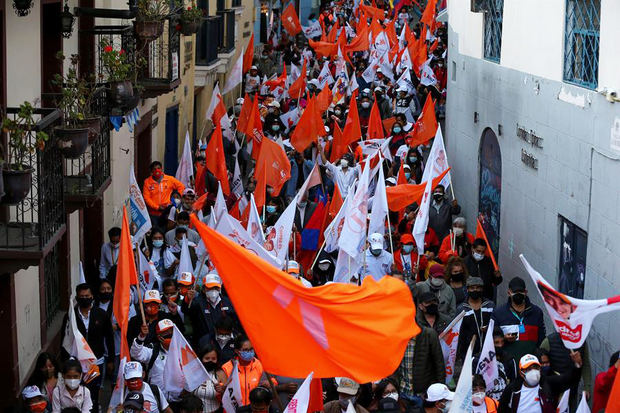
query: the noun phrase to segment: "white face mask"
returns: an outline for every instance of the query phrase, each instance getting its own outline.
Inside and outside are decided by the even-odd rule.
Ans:
[[[343,168],[347,168],[348,166],[348,161],[346,159],[342,159],[340,163],[342,167]]]
[[[65,384],[68,388],[72,390],[76,390],[79,386],[81,381],[80,379],[67,379],[63,381],[65,382]]]
[[[483,404],[486,396],[484,392],[476,392],[478,393],[473,393],[472,398],[474,405],[479,406]]]
[[[217,290],[209,290],[207,291],[206,292],[206,296],[208,300],[212,303],[215,303],[220,296],[220,292]]]
[[[538,370],[533,369],[525,373],[525,381],[529,386],[533,387],[539,384],[540,379],[541,375],[540,371]]]
[[[392,392],[385,395],[384,394],[384,398],[391,398],[396,401],[398,401],[399,397],[399,396],[398,392]]]
[[[326,264],[319,264],[318,267],[321,271],[325,271],[329,269],[330,264],[328,263],[324,263]]]
[[[454,227],[453,230],[453,232],[457,237],[462,235],[464,231],[463,232],[463,228],[458,227]]]
[[[222,347],[227,343],[227,342],[233,338],[232,334],[227,334],[229,335],[216,335],[216,340],[221,348]]]
[[[481,254],[477,252],[474,252],[472,255],[473,259],[476,261],[480,261],[484,258],[484,254]]]
[[[444,283],[444,279],[441,277],[431,277],[430,282],[431,286],[435,287],[436,288],[440,288],[442,287]]]

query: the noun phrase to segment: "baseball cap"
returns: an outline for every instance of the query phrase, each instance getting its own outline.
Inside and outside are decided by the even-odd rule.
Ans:
[[[428,303],[433,301],[438,302],[438,298],[437,295],[432,292],[428,291],[426,291],[420,295],[419,302],[422,303]]]
[[[429,275],[432,277],[443,277],[444,275],[444,268],[442,265],[438,264],[434,264],[430,267],[429,271]]]
[[[219,275],[213,273],[209,273],[203,277],[203,285],[208,288],[217,287],[221,287],[222,282],[220,277],[219,276]]]
[[[295,274],[299,274],[300,272],[299,264],[298,262],[293,260],[289,260],[287,266],[288,270],[287,270],[289,274],[291,273]]]
[[[414,239],[412,235],[413,234],[406,233],[401,236],[400,240],[402,244],[412,244],[414,243]]]
[[[342,393],[350,395],[356,395],[359,389],[360,385],[356,382],[351,379],[346,377],[342,377],[337,388],[337,393]]]
[[[195,191],[191,188],[185,188],[183,191],[182,195],[184,196],[187,195],[195,195]]]
[[[158,322],[158,323],[156,327],[156,333],[159,334],[163,332],[173,328],[174,327],[174,323],[169,319],[163,319]]]
[[[144,404],[144,399],[143,395],[139,392],[129,392],[126,396],[123,405],[124,408],[137,409],[135,410],[142,411]]]
[[[28,386],[23,389],[22,394],[25,399],[31,399],[37,397],[42,396],[42,394],[39,388],[35,385],[31,385],[33,386]]]
[[[397,88],[397,92],[407,92],[407,87],[402,85]]]
[[[258,70],[257,67],[258,66],[252,65],[250,69],[251,70]]]
[[[189,272],[182,272],[179,277],[177,281],[179,284],[184,285],[189,285],[193,284],[194,280],[194,276]]]
[[[525,354],[527,355],[522,356],[519,363],[519,369],[524,370],[533,365],[537,365],[540,366],[540,362],[536,356],[529,354]]]
[[[244,98],[239,98],[236,100],[236,104],[240,104],[240,105],[244,103]]]
[[[479,286],[483,287],[485,285],[484,284],[483,280],[479,277],[470,277],[467,279],[466,286],[468,287]]]
[[[161,299],[160,294],[158,290],[148,290],[144,292],[144,297],[143,301],[145,304],[151,302],[161,303]]]
[[[129,362],[128,361],[125,365],[123,375],[124,373],[124,380],[128,380],[136,378],[142,378],[142,366],[139,362],[133,361]]]
[[[515,292],[522,292],[526,290],[526,286],[524,281],[522,278],[518,277],[513,277],[515,278],[511,279],[508,286],[510,290],[514,293]]]
[[[410,170],[411,170],[411,169],[410,165],[406,164],[404,164],[403,167],[404,171],[405,169]]]
[[[442,400],[453,400],[454,396],[454,392],[449,391],[448,387],[444,384],[440,383],[433,384],[427,389],[426,400],[430,402],[434,402]]]
[[[280,103],[278,101],[274,100],[272,101],[268,104],[269,107],[273,107],[280,108]]]
[[[370,248],[373,249],[383,249],[383,236],[379,233],[373,233],[368,237],[368,241],[370,244]]]
[[[397,183],[396,179],[393,177],[388,177],[385,182],[389,185],[391,186],[395,186]]]

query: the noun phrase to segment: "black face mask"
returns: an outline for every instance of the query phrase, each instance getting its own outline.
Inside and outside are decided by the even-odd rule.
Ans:
[[[217,365],[217,363],[212,361],[208,361],[210,362],[203,362],[203,365],[207,371],[213,371],[216,369]]]
[[[520,305],[524,303],[525,301],[525,294],[521,293],[516,293],[511,296],[511,298],[512,302],[517,305]]]
[[[439,194],[435,194],[437,195],[433,195],[433,199],[437,202],[441,202],[443,198],[443,195]]]
[[[113,293],[111,292],[102,292],[104,293],[100,293],[99,296],[101,301],[108,301],[112,299],[113,297]]]
[[[92,305],[93,299],[92,297],[87,298],[81,297],[77,297],[76,300],[78,304],[79,307],[84,309],[88,308]]]
[[[472,292],[468,292],[468,296],[473,299],[476,300],[480,299],[482,296],[482,292],[480,291],[470,291]]]
[[[451,280],[459,282],[464,280],[464,273],[462,272],[458,273],[456,273],[451,275]]]
[[[437,315],[438,313],[438,304],[431,304],[427,306],[426,307],[426,313],[430,315]]]

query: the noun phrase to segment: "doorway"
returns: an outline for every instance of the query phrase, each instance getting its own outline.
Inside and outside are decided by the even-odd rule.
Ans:
[[[501,188],[502,166],[500,147],[495,132],[490,128],[486,128],[482,135],[480,146],[479,160],[480,164],[478,216],[481,222],[491,248],[497,260],[499,259],[500,229],[501,195]]]
[[[179,106],[177,105],[167,109],[166,114],[165,137],[164,169],[165,174],[175,176],[178,165],[178,146],[179,148],[178,140],[179,118]]]

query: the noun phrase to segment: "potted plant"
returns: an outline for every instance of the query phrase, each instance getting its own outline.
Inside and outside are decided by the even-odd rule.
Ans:
[[[88,117],[88,109],[92,95],[91,88],[85,80],[78,77],[78,56],[72,54],[69,67],[65,76],[58,74],[55,75],[51,83],[61,89],[60,97],[57,101],[57,106],[62,112],[63,125],[54,129],[57,139],[56,143],[65,158],[74,159],[78,157],[84,153],[89,143],[89,138],[90,132],[88,124],[84,124]],[[65,58],[62,52],[58,52],[57,58],[63,62]]]
[[[172,12],[170,4],[170,0],[138,0],[137,5],[137,9],[136,20],[134,24],[136,34],[142,41],[147,42],[157,39],[158,37],[162,35],[164,27],[164,21],[168,15]]]
[[[185,9],[182,10],[180,14],[180,21],[176,29],[186,36],[190,36],[193,34],[197,33],[200,27],[202,16],[203,18],[203,10],[197,7],[193,1],[192,4]]]
[[[108,99],[110,106],[117,108],[122,108],[133,98],[134,94],[133,86],[130,80],[134,72],[134,67],[128,59],[126,53],[122,48],[117,50],[109,43],[107,39],[101,41],[101,59],[104,76],[109,84]]]
[[[2,198],[2,204],[15,205],[24,200],[30,191],[32,184],[32,176],[33,170],[30,157],[37,150],[42,150],[50,137],[44,132],[36,130],[36,122],[34,118],[34,107],[28,102],[24,102],[20,107],[15,117],[5,117],[2,121],[2,131],[8,135],[8,157],[1,160],[2,166],[2,174],[5,194]],[[5,153],[0,153],[3,158]]]
[[[33,0],[13,0],[13,7],[15,11],[16,14],[21,17],[26,16],[29,14],[33,5]]]

